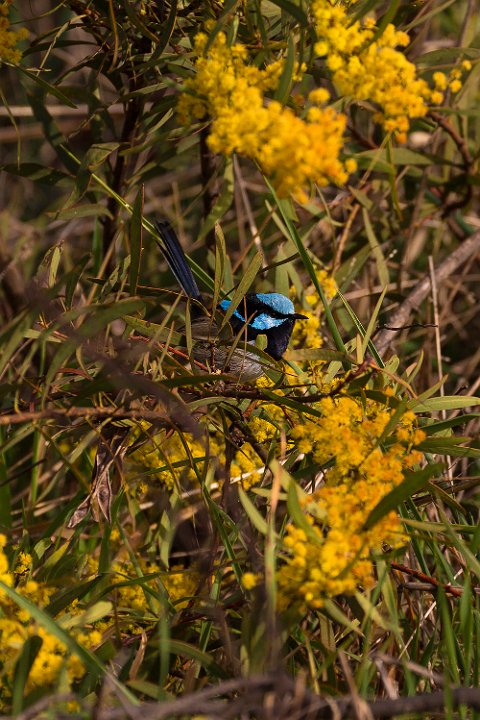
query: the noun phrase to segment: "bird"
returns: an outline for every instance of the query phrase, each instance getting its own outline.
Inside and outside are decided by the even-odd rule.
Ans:
[[[202,296],[175,231],[169,221],[161,220],[154,223],[164,244],[158,243],[162,253],[169,267],[186,296],[193,301],[191,317],[191,333],[194,344],[193,354],[195,360],[215,372],[228,373],[241,382],[253,382],[264,374],[265,364],[257,350],[253,351],[257,337],[262,334],[267,338],[264,352],[277,362],[282,358],[286,350],[296,321],[307,318],[307,316],[297,313],[291,300],[282,293],[247,293],[231,315],[228,323],[222,323],[222,316],[229,308],[231,300],[227,298],[222,299],[217,308],[218,312],[209,313],[208,303]]]

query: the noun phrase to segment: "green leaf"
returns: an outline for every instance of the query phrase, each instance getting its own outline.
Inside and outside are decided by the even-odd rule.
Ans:
[[[240,2],[240,0],[225,0],[221,14],[213,28],[209,29],[208,40],[205,47],[204,54],[207,55],[210,48],[214,42],[216,37],[223,29],[225,25],[232,16],[232,12]]]
[[[55,597],[45,609],[50,616],[55,616],[76,600],[81,600],[86,594],[91,592],[100,584],[104,583],[104,578],[98,574],[97,576],[90,580],[83,582],[79,582],[73,587],[68,589],[59,596],[57,594]],[[45,568],[45,563],[43,567]]]
[[[130,252],[131,258],[129,272],[130,293],[133,297],[137,292],[140,265],[142,254],[142,219],[144,199],[144,186],[141,185],[134,203],[132,215],[130,223]]]
[[[260,253],[256,253],[252,260],[251,260],[245,273],[242,277],[234,293],[230,304],[224,316],[221,327],[222,328],[226,325],[241,302],[249,289],[254,282],[262,265],[263,259]],[[240,307],[240,313],[245,315],[245,310]]]
[[[349,192],[351,192],[353,196],[357,199],[361,206],[365,208],[369,211],[373,208],[373,202],[370,200],[365,192],[353,186],[349,185],[348,188]]]
[[[32,181],[52,186],[62,183],[64,185],[68,183],[71,185],[71,177],[64,172],[32,162],[27,162],[19,164],[8,164],[1,167],[5,172],[27,178]]]
[[[122,319],[127,315],[133,312],[139,312],[144,310],[145,306],[143,300],[126,298],[121,300],[103,305],[91,306],[87,308],[88,316],[78,329],[79,335],[85,338],[91,337],[104,329],[113,321],[117,319]]]
[[[372,254],[375,260],[377,267],[380,283],[384,288],[388,287],[390,281],[389,274],[385,259],[382,252],[381,243],[376,236],[372,227],[367,209],[363,206],[362,210],[364,222],[365,230],[370,246]]]
[[[416,59],[416,63],[420,66],[434,66],[453,63],[460,59],[464,59],[475,60],[480,58],[480,49],[472,47],[447,47],[428,52],[420,56]]]
[[[290,397],[284,396],[280,396],[267,388],[262,389],[263,394],[274,402],[283,406],[288,407],[300,413],[301,415],[308,414],[321,419],[323,417],[323,413],[314,407],[313,404],[307,403],[302,403],[299,399],[298,401]]]
[[[152,59],[157,60],[162,54],[169,41],[176,23],[177,15],[177,10],[178,4],[177,0],[170,0],[170,11],[167,20],[163,23],[162,32],[160,37]]]
[[[191,659],[197,662],[206,670],[213,673],[216,677],[223,678],[229,677],[228,672],[215,662],[210,654],[201,651],[195,646],[189,643],[171,638],[169,641],[170,651],[171,655],[177,655]]]
[[[66,148],[66,139],[54,119],[49,112],[45,103],[45,98],[43,94],[35,95],[31,93],[27,93],[27,98],[31,107],[34,116],[41,125],[44,135],[54,150],[56,155],[70,173],[75,177],[77,172],[77,165]],[[79,183],[78,176],[75,182]]]
[[[311,524],[309,523],[300,503],[299,497],[305,497],[305,493],[295,481],[292,477],[290,480],[287,492],[287,507],[290,515],[291,515],[294,525],[303,530],[307,536],[315,545],[320,546],[322,545],[322,539],[314,530]]]
[[[87,169],[92,171],[101,166],[102,166],[109,156],[119,148],[119,143],[115,142],[109,142],[107,143],[98,143],[91,146],[88,149],[82,164]]]
[[[232,158],[227,158],[223,178],[221,192],[215,204],[202,225],[199,234],[200,239],[204,238],[210,231],[223,217],[230,207],[232,203],[234,195],[234,185],[233,162]]]
[[[33,635],[25,640],[19,657],[15,665],[13,680],[12,701],[12,707],[13,715],[16,716],[22,711],[25,691],[25,688],[31,668],[44,641],[38,635]]]
[[[0,336],[0,373],[2,373],[12,357],[22,343],[26,332],[30,329],[32,325],[43,308],[39,307],[37,308],[19,313],[15,320],[8,324],[4,329]]]
[[[154,323],[135,316],[125,315],[123,319],[127,325],[135,330],[141,335],[155,339],[158,342],[169,342],[175,345],[181,344],[183,333],[172,332],[171,329],[163,324]]]
[[[480,398],[476,397],[462,396],[441,396],[427,399],[415,399],[409,402],[409,408],[417,412],[434,412],[442,410],[447,410],[460,409],[468,407],[474,407],[480,405]]]
[[[328,326],[333,336],[336,347],[340,352],[345,352],[345,346],[342,339],[334,319],[328,302],[316,274],[315,269],[308,253],[296,228],[292,222],[289,213],[289,203],[279,199],[276,194],[274,189],[270,182],[266,180],[267,184],[279,210],[288,233],[288,237],[290,237],[297,249],[311,280],[315,287],[319,295],[323,305]],[[348,363],[346,369],[350,369]]]
[[[59,369],[65,362],[86,339],[95,335],[107,327],[112,321],[123,317],[127,314],[144,309],[143,300],[125,299],[110,304],[84,307],[77,311],[71,311],[72,316],[79,316],[84,313],[88,313],[87,318],[74,333],[57,351],[50,363],[46,378],[47,384],[51,383]],[[65,327],[69,324],[68,313],[64,314],[60,327]],[[53,326],[44,332],[46,338],[57,326]]]
[[[366,335],[366,331],[363,325],[342,293],[338,290],[338,295],[341,299],[361,338],[363,339]],[[380,368],[384,368],[384,364],[375,347],[373,342],[370,340],[368,343],[368,347],[373,357]]]
[[[335,361],[339,361],[340,363],[347,362],[349,359],[347,354],[338,351],[321,348],[307,348],[303,349],[287,350],[283,356],[286,361],[308,361],[323,360],[327,362]]]
[[[72,304],[75,291],[79,281],[90,259],[88,255],[82,258],[74,269],[64,276],[65,284],[65,305],[67,309],[71,309]]]
[[[368,324],[365,335],[362,340],[362,356],[365,357],[366,352],[377,323],[378,316],[380,312],[381,306],[385,297],[387,290],[387,284],[383,290],[377,302]]]
[[[471,438],[455,437],[430,437],[417,446],[417,449],[425,453],[429,453],[445,455],[450,455],[456,457],[465,457],[480,458],[480,449],[462,445],[461,443],[471,441]]]
[[[77,105],[70,100],[59,88],[45,81],[40,75],[30,71],[20,65],[16,65],[15,69],[23,74],[36,84],[40,86],[43,90],[57,98],[62,104],[72,108],[77,108]]]
[[[280,77],[279,82],[274,95],[275,100],[283,104],[286,103],[290,94],[293,81],[293,76],[295,68],[295,44],[292,35],[288,35],[288,46],[286,59],[284,68]]]
[[[401,0],[391,0],[386,7],[388,8],[385,13],[382,17],[380,22],[372,37],[368,42],[367,47],[378,40],[383,34],[386,28],[389,24],[393,22],[399,6]]]
[[[215,309],[219,302],[225,275],[226,247],[224,235],[220,225],[215,225],[215,267],[214,288],[214,292],[212,305]]]
[[[422,430],[429,436],[438,433],[442,432],[450,428],[465,424],[471,420],[475,420],[480,417],[480,413],[465,413],[449,419],[440,421],[427,425],[422,426]]]
[[[66,220],[87,217],[100,217],[105,216],[111,218],[113,218],[112,214],[107,207],[100,204],[88,203],[84,203],[75,207],[71,207],[60,210],[53,213],[47,213],[50,215],[54,215],[55,219],[60,220]]]
[[[263,535],[267,535],[268,530],[268,526],[266,521],[259,511],[252,502],[243,488],[239,485],[238,492],[240,501],[243,506],[245,511],[253,526]]]
[[[323,603],[323,609],[333,620],[350,631],[363,638],[364,634],[359,626],[358,622],[350,619],[340,608],[335,602],[327,598]]]
[[[339,270],[335,274],[335,279],[340,289],[344,292],[349,288],[353,281],[357,276],[370,258],[370,248],[368,244],[365,244],[360,250],[343,262]]]
[[[289,0],[271,0],[272,4],[277,6],[296,19],[302,27],[308,27],[308,18],[306,14],[303,9],[294,3]]]
[[[402,165],[425,166],[434,164],[437,160],[426,153],[416,152],[407,148],[391,148],[390,151],[386,149],[370,150],[355,154],[355,159],[367,159],[373,161],[380,166],[376,169],[383,165],[387,167],[391,173],[392,171],[391,159],[394,165]]]
[[[100,600],[93,605],[87,608],[84,612],[77,615],[65,615],[60,618],[58,622],[65,629],[70,629],[74,627],[79,627],[94,623],[108,615],[112,612],[113,607],[112,602]]]

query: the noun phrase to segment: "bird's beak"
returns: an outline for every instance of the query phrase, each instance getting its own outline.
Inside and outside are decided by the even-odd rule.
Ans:
[[[298,313],[294,313],[293,316],[294,319],[308,319],[308,316],[303,315]]]

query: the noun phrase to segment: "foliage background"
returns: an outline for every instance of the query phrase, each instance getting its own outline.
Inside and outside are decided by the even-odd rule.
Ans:
[[[461,75],[462,87],[423,117],[412,119],[407,143],[399,143],[373,120],[374,105],[337,94],[326,63],[313,56],[314,24],[306,2],[69,2],[14,3],[8,10],[12,28],[28,28],[28,39],[18,38],[23,58],[2,56],[0,120],[0,238],[1,394],[0,521],[4,538],[1,632],[3,712],[17,714],[34,703],[57,704],[58,711],[88,715],[94,706],[125,716],[150,699],[173,702],[144,709],[157,718],[182,713],[228,716],[213,693],[176,707],[173,698],[217,684],[232,717],[251,710],[258,717],[301,715],[323,695],[352,698],[358,715],[360,699],[395,701],[441,690],[438,709],[458,704],[452,687],[478,687],[479,643],[478,416],[478,170],[480,21],[475,2],[359,2],[350,8],[351,17],[373,16],[383,32],[390,21],[411,36],[405,53],[430,83],[434,72],[450,73],[467,60],[472,67]],[[321,325],[298,337],[288,358],[305,393],[332,392],[361,404],[368,398],[384,407],[387,386],[400,403],[410,402],[429,438],[420,446],[424,457],[376,519],[397,506],[408,520],[409,545],[377,556],[373,587],[326,599],[322,606],[278,615],[276,578],[288,521],[302,522],[301,490],[310,490],[328,462],[299,459],[291,442],[289,412],[308,421],[296,395],[285,401],[286,378],[272,372],[279,390],[219,387],[211,378],[192,378],[181,359],[162,350],[162,333],[184,309],[148,228],[154,217],[169,217],[211,291],[221,282],[229,290],[242,276],[257,289],[291,292]],[[252,161],[240,155],[225,157],[209,151],[207,122],[185,125],[175,111],[185,81],[195,76],[193,39],[209,19],[214,32],[238,33],[258,67],[284,56],[280,101],[295,108],[295,96],[317,84],[330,90],[332,106],[346,114],[345,153],[359,165],[344,185],[311,188],[309,198],[280,199]],[[89,517],[71,530],[66,524],[88,493],[97,449],[124,436],[131,426],[121,489],[103,484],[98,524]],[[240,506],[236,486],[223,485],[237,459],[229,439],[235,430],[249,447],[249,470],[270,466],[260,487],[244,490]],[[203,445],[196,436],[199,406],[226,446]],[[162,426],[176,432],[172,454],[143,452]],[[343,295],[320,303],[319,269],[333,276]],[[256,446],[249,421],[252,413],[278,430]],[[144,326],[125,323],[130,316],[157,324],[152,342]],[[307,63],[304,79],[294,81],[294,61]],[[286,463],[287,483],[274,461],[275,452]],[[400,330],[380,329],[388,321]],[[207,462],[220,455],[220,467]]]

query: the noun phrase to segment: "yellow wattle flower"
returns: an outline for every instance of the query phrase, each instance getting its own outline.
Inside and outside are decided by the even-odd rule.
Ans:
[[[322,186],[332,183],[344,185],[353,166],[351,162],[348,166],[340,159],[346,123],[345,116],[328,107],[321,107],[328,99],[328,92],[319,88],[309,95],[310,106],[304,119],[297,115],[292,109],[265,97],[265,92],[277,86],[283,67],[283,61],[276,61],[262,70],[248,64],[248,53],[242,45],[228,46],[225,34],[220,32],[206,52],[207,35],[199,32],[195,39],[194,49],[199,56],[195,66],[196,75],[185,83],[187,91],[179,98],[178,109],[181,118],[186,122],[211,118],[211,130],[208,140],[209,146],[214,152],[229,155],[236,153],[248,157],[257,163],[261,171],[270,178],[279,196],[284,197],[292,194],[301,200],[307,200],[306,189],[312,182]],[[294,73],[300,75],[305,69],[299,66]]]

